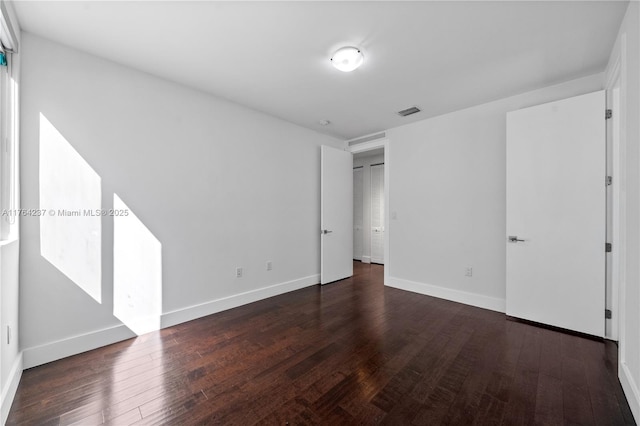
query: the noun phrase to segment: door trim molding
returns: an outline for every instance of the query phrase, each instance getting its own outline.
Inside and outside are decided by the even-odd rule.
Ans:
[[[624,239],[626,228],[625,212],[626,208],[626,198],[621,188],[622,182],[626,181],[626,172],[624,166],[624,162],[626,155],[626,144],[623,138],[621,120],[623,109],[621,95],[621,71],[620,56],[618,56],[606,77],[606,96],[607,108],[614,109],[614,116],[607,122],[607,126],[615,126],[610,132],[607,127],[607,146],[611,145],[611,157],[612,170],[607,170],[613,179],[611,199],[611,234],[606,236],[611,240],[607,241],[613,243],[614,249],[608,256],[610,256],[611,274],[610,284],[611,288],[611,309],[612,313],[610,322],[611,328],[610,334],[604,337],[617,341],[620,339],[620,324],[622,303],[620,303],[621,289],[625,284],[624,260],[626,253],[626,243]],[[618,89],[618,97],[614,100],[613,91]]]

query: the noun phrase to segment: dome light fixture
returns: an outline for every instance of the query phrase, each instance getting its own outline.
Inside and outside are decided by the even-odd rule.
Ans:
[[[350,72],[356,69],[363,64],[364,57],[360,49],[350,46],[339,48],[331,58],[332,65],[337,69],[344,72]]]

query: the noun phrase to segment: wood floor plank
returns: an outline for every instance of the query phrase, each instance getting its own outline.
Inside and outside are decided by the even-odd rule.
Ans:
[[[536,397],[535,418],[534,416],[535,423],[552,426],[553,425],[560,425],[564,424],[563,397],[563,386],[562,379],[545,374],[538,375],[538,385]]]
[[[614,424],[625,424],[625,417],[615,393],[609,391],[610,388],[614,387],[617,381],[612,375],[610,368],[599,368],[602,364],[610,366],[611,362],[607,359],[608,355],[607,349],[599,342],[586,339],[582,339],[579,343],[585,368],[585,372],[595,424],[601,425]]]
[[[330,285],[310,287],[212,315],[25,371],[9,414],[7,425],[186,425],[317,424],[461,425],[576,424],[613,425],[634,424],[632,415],[617,378],[617,346],[611,342],[603,342],[507,319],[503,314],[383,286],[383,266],[354,262],[354,277]]]
[[[538,381],[541,345],[540,330],[534,326],[526,329],[516,369],[515,375],[510,392],[505,414],[503,420],[503,424],[508,425],[523,425],[534,424]]]
[[[497,425],[495,426],[502,424],[505,411],[506,403],[503,401],[491,395],[484,393],[481,397],[477,411],[474,413],[472,425]]]
[[[476,329],[470,341],[476,347],[471,351],[477,354],[472,360],[471,369],[473,373],[468,375],[461,389],[450,406],[443,420],[443,424],[472,424],[484,407],[480,404],[487,401],[494,403],[493,399],[485,399],[485,390],[492,380],[496,361],[500,355],[502,348],[500,335],[493,330],[481,327]],[[495,418],[502,418],[503,413],[496,411],[504,407],[504,404],[493,404],[491,415]],[[490,418],[488,411],[485,415]],[[489,344],[486,342],[494,342]]]
[[[562,381],[563,403],[564,419],[565,423],[569,423],[585,425],[596,425],[593,413],[587,378],[579,341],[575,341],[570,335],[562,335]]]

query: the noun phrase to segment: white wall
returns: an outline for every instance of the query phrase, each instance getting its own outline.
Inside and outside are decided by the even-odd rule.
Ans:
[[[535,91],[504,99],[392,129],[386,132],[390,140],[389,157],[393,173],[390,179],[390,251],[392,259],[390,266],[388,285],[445,298],[504,312],[506,285],[506,245],[506,112],[602,89],[602,75],[598,74]],[[466,277],[464,269],[469,266],[473,268],[473,277]]]
[[[362,248],[363,246],[362,261],[365,263],[370,263],[371,259],[371,175],[370,168],[372,164],[384,163],[384,154],[379,154],[369,155],[362,154],[354,156],[353,167],[363,167],[363,203],[364,207],[363,211],[364,217],[363,216]]]
[[[19,244],[16,229],[19,225],[19,219],[13,224],[8,240],[0,242],[0,395],[0,417],[0,421],[3,425],[9,412],[23,369],[22,354],[19,349],[19,277],[18,273],[19,257]],[[17,84],[16,90],[19,90],[20,54],[14,54],[10,56],[12,77]],[[18,45],[20,45],[20,33],[17,19],[10,3],[4,3],[8,14],[8,18],[16,33]],[[18,137],[17,129],[5,122],[5,126],[2,130],[3,137]],[[5,191],[9,188],[8,182],[3,182]],[[19,187],[18,183],[14,182],[14,190],[18,191]],[[7,339],[10,327],[10,340]],[[3,208],[11,207],[4,204]],[[12,207],[18,208],[19,204]],[[9,110],[2,113],[7,114]],[[7,174],[2,175],[6,178]]]
[[[39,204],[39,162],[51,160],[39,157],[39,117],[42,113],[100,178],[103,208],[112,208],[115,193],[161,245],[162,271],[162,326],[166,326],[273,295],[319,282],[319,165],[321,144],[341,146],[339,141],[220,99],[121,66],[25,33],[23,37],[22,146],[22,208],[48,208]],[[101,304],[41,256],[39,219],[26,217],[22,222],[20,262],[21,284],[20,306],[21,338],[26,368],[131,336],[131,332],[113,316],[113,219],[106,217],[102,222]],[[235,266],[244,267],[244,278],[235,279]],[[273,271],[266,272],[265,261],[273,261]]]
[[[23,367],[22,362],[22,355],[19,349],[19,291],[18,278],[19,242],[16,240],[0,245],[0,287],[1,312],[0,327],[2,339],[0,343],[1,357],[1,421],[2,425],[7,417],[20,379]],[[7,340],[8,326],[11,330],[11,341]]]
[[[611,78],[616,63],[620,64],[620,111],[613,111],[620,114],[621,142],[626,148],[625,161],[622,168],[626,174],[626,179],[618,183],[626,195],[625,210],[623,215],[626,219],[625,244],[625,258],[621,260],[625,268],[620,275],[621,284],[619,306],[620,313],[619,350],[619,377],[636,421],[640,421],[640,6],[638,2],[630,2],[611,56],[607,73],[607,81]]]

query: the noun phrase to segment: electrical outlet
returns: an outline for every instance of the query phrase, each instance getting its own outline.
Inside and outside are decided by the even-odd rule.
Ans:
[[[472,277],[473,275],[473,268],[469,266],[465,268],[465,276],[468,277]]]
[[[236,278],[242,278],[243,274],[243,268],[241,267],[237,267],[236,270]]]
[[[271,271],[273,268],[272,261],[267,261],[266,264],[266,269],[267,271]]]

